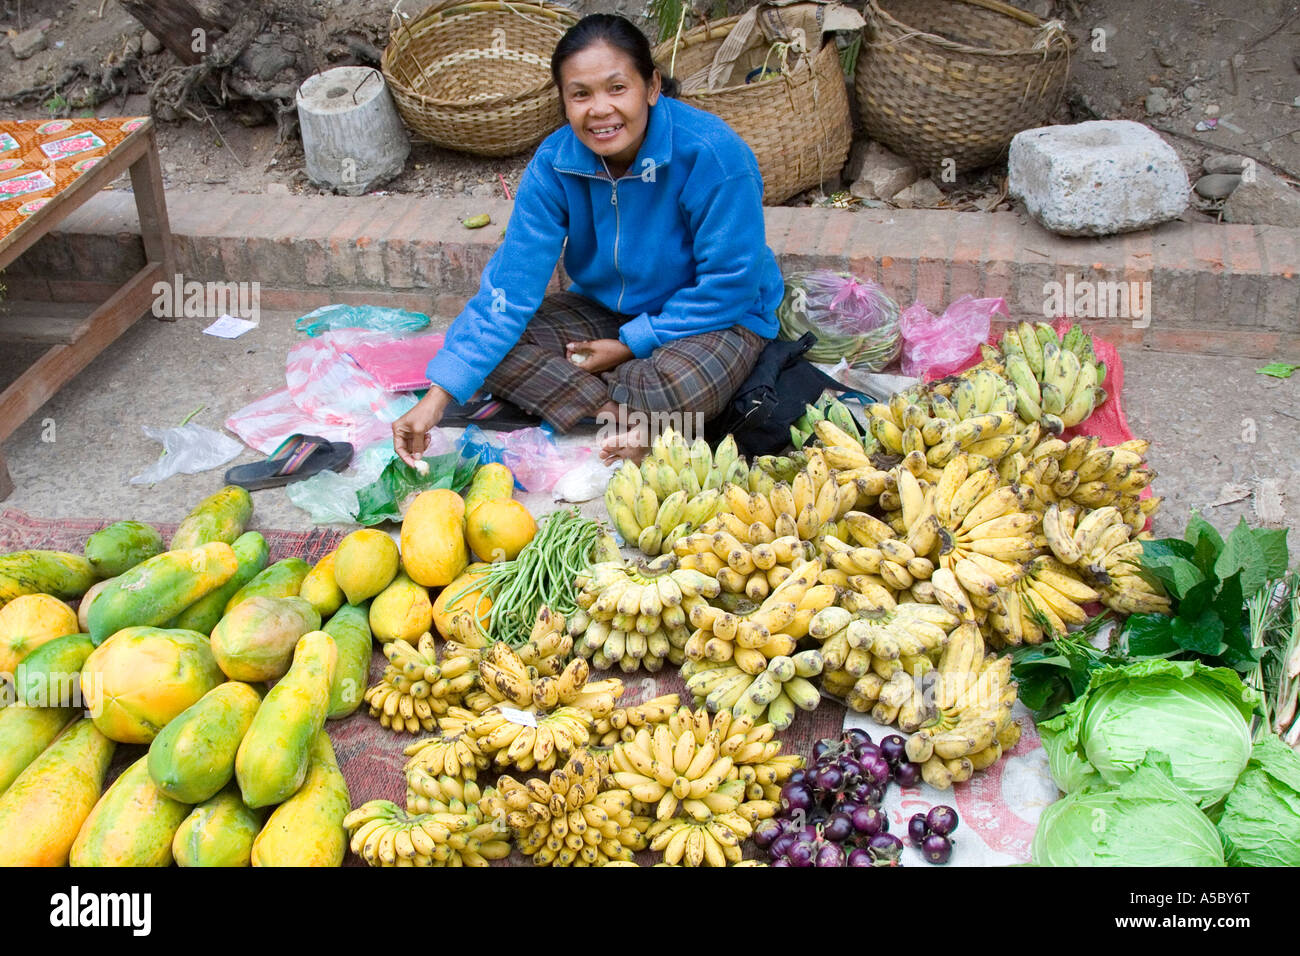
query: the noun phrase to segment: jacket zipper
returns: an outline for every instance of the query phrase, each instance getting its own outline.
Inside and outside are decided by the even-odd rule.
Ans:
[[[614,267],[620,278],[621,286],[616,311],[622,314],[622,300],[625,294],[626,282],[619,266],[619,258],[618,253],[620,226],[620,215],[617,200],[617,180],[612,180],[611,185],[611,202],[614,207],[616,219],[614,246]]]

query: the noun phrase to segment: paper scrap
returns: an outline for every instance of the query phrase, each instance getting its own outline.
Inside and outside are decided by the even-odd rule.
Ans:
[[[528,711],[520,710],[500,705],[499,709],[501,714],[511,723],[521,726],[536,728],[538,725],[536,714]]]
[[[224,314],[211,325],[202,331],[206,334],[228,339],[236,338],[256,327],[259,323],[234,317],[227,314]]]

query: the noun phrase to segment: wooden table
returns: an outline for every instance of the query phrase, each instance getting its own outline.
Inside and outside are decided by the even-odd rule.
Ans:
[[[52,346],[0,395],[0,443],[7,439],[26,419],[152,307],[154,283],[173,277],[172,247],[154,127],[149,117],[123,117],[106,120],[0,121],[0,271],[7,266],[91,197],[129,170],[147,262],[105,302],[79,321],[34,315],[0,317],[0,341],[46,342]],[[0,501],[13,491],[13,483],[0,450]]]

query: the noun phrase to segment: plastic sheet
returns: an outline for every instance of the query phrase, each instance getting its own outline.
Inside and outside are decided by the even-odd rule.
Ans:
[[[129,479],[129,484],[153,484],[179,473],[194,474],[215,468],[236,458],[244,448],[239,442],[211,429],[192,423],[165,429],[143,426],[143,431],[149,438],[162,444],[164,448],[163,456],[140,474]]]
[[[999,312],[1010,318],[1004,298],[976,299],[965,295],[951,303],[941,317],[936,317],[921,303],[917,302],[903,311],[899,321],[903,338],[902,371],[904,375],[929,380],[949,375],[967,366],[971,357],[989,337],[992,315]]]
[[[365,329],[392,334],[406,334],[426,329],[430,323],[429,316],[399,309],[373,306],[352,306],[336,304],[319,308],[295,320],[295,328],[314,338],[327,332],[343,329]]]

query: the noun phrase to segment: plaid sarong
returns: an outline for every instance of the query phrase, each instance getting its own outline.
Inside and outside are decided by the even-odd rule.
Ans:
[[[619,327],[635,316],[621,315],[579,295],[566,291],[547,295],[517,343],[485,381],[486,390],[548,420],[561,432],[569,431],[584,419],[593,419],[605,403],[612,402],[640,412],[686,412],[699,414],[705,422],[719,414],[748,376],[766,342],[760,336],[740,326],[675,340],[654,350],[650,358],[630,360],[609,371],[592,374],[567,360],[564,348],[568,342],[618,338]]]

